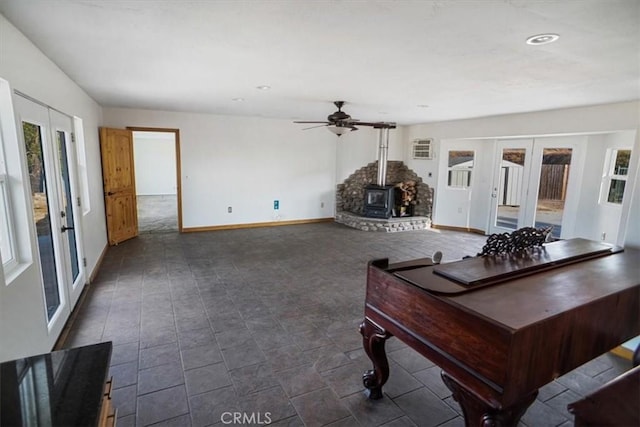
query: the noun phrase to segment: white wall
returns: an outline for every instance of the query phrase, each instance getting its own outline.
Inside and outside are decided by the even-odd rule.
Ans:
[[[435,190],[438,179],[439,164],[440,158],[441,145],[439,141],[434,141],[432,144],[432,157],[429,159],[412,159],[413,154],[412,152],[413,140],[421,138],[410,137],[402,138],[404,148],[402,157],[401,158],[416,174],[422,178],[425,183]],[[406,135],[409,131],[409,127],[403,127],[403,134]],[[446,153],[444,155],[446,158]]]
[[[353,173],[357,170],[366,165],[377,160],[378,154],[378,148],[380,144],[380,137],[379,130],[368,127],[361,126],[358,131],[351,132],[340,137],[337,142],[337,167],[336,184],[341,183]],[[403,126],[398,128],[389,130],[388,153],[388,160],[404,160],[405,157],[403,139]]]
[[[122,128],[128,126],[138,127],[177,128],[180,132],[183,223],[184,228],[204,227],[333,217],[335,202],[336,150],[337,136],[323,129],[301,130],[300,126],[285,120],[129,109],[104,108],[105,126]],[[273,200],[279,200],[281,208],[277,211],[273,210]]]
[[[105,127],[155,127],[180,128],[183,223],[185,228],[334,217],[335,209],[335,187],[356,170],[378,159],[379,131],[367,126],[339,137],[323,128],[302,130],[302,126],[286,120],[144,110],[104,108]],[[402,140],[403,128],[389,131],[388,160],[404,160],[404,147]],[[273,200],[279,200],[281,208],[277,211],[273,210]],[[228,214],[228,207],[232,207],[232,213]],[[136,175],[139,168],[136,163]]]
[[[106,244],[106,228],[104,213],[98,132],[102,117],[102,109],[66,75],[0,14],[0,76],[9,82],[12,88],[20,91],[71,116],[77,116],[83,119],[88,173],[88,184],[91,197],[91,210],[82,217],[83,239],[89,274],[93,271]],[[0,360],[6,360],[30,354],[49,351],[58,337],[49,334],[44,316],[44,301],[39,269],[31,262],[9,286],[5,286],[4,275],[0,273]],[[31,248],[37,247],[31,232]],[[18,144],[18,140],[10,140],[6,144]]]
[[[599,140],[595,137],[587,143],[585,167],[582,179],[593,172],[594,162],[603,161],[598,154],[590,151],[597,148],[599,143],[605,143],[620,138],[634,146],[631,160],[627,194],[622,206],[619,222],[615,223],[618,217],[613,217],[603,211],[599,213],[599,227],[612,227],[620,230],[617,243],[627,246],[640,246],[640,231],[636,224],[640,223],[640,197],[631,197],[638,192],[638,160],[640,156],[639,128],[640,118],[640,102],[622,103],[538,112],[415,125],[405,127],[403,139],[408,166],[425,178],[426,183],[438,189],[438,177],[447,176],[437,172],[443,161],[440,157],[445,156],[446,142],[467,139],[489,139],[531,136],[610,134],[610,136]],[[449,206],[448,198],[440,196],[436,190],[436,211],[433,218],[436,224],[460,226],[461,220],[464,216],[447,216],[445,212],[453,211],[458,212],[456,208]],[[413,139],[434,138],[435,160],[415,160],[410,158],[410,146]],[[473,193],[480,197],[470,208],[474,214],[488,215],[490,191]],[[596,187],[589,177],[582,185],[581,190],[580,207],[589,203],[583,198],[589,198],[591,193],[599,191],[599,178]],[[477,218],[471,214],[470,228],[485,229],[486,225],[477,227],[473,225],[486,224],[486,218]],[[576,224],[576,233],[587,234],[587,229],[591,235],[596,231],[586,224]],[[428,178],[428,172],[433,172],[433,179]],[[440,211],[444,204],[446,211]],[[578,219],[582,220],[584,215],[579,215]],[[601,166],[597,170],[598,175],[601,171]],[[469,142],[475,146],[478,142]]]
[[[177,195],[176,167],[175,134],[171,132],[133,132],[134,158],[134,163],[136,190],[136,195]]]
[[[582,179],[582,186],[590,191],[584,191],[577,211],[587,214],[581,216],[579,221],[576,221],[576,233],[583,237],[595,240],[601,240],[604,232],[604,240],[609,243],[619,243],[619,227],[622,217],[622,205],[617,205],[606,203],[600,203],[602,187],[603,166],[608,162],[607,151],[613,149],[633,148],[635,134],[631,130],[613,133],[589,136],[587,154],[585,161],[585,172]],[[624,197],[631,197],[632,191],[628,189]]]

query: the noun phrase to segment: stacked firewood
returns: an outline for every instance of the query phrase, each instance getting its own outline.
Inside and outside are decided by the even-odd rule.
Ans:
[[[417,184],[415,180],[408,180],[396,184],[397,192],[396,191],[398,203],[402,206],[408,206],[416,204],[417,189]]]

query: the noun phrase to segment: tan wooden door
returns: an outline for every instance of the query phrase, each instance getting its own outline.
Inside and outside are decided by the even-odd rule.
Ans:
[[[108,240],[110,245],[115,245],[138,235],[138,228],[134,165],[133,154],[133,138],[131,130],[107,128],[100,128],[100,138],[104,191],[106,216],[107,224]]]

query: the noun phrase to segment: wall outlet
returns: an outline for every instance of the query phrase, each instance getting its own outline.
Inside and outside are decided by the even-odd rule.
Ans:
[[[604,241],[606,240],[606,232],[602,232],[601,235],[601,240]]]
[[[228,210],[228,213],[232,213],[232,208],[230,205],[227,210]]]
[[[278,210],[279,208],[279,200],[274,200],[274,203],[273,204],[274,210]]]
[[[320,207],[323,208],[324,208],[324,202],[321,202]]]
[[[458,209],[458,213],[461,214],[463,211],[462,207],[459,207]]]

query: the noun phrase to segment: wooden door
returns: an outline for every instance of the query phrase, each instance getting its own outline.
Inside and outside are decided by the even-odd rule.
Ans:
[[[106,128],[100,128],[100,137],[105,205],[107,224],[108,240],[110,245],[115,245],[138,235],[137,211],[133,151],[133,136],[130,130]]]

